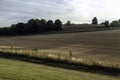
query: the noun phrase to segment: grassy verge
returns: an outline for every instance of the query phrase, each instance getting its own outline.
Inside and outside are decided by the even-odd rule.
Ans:
[[[120,78],[118,77],[109,76],[97,74],[95,74],[84,72],[71,70],[59,68],[47,66],[39,64],[37,64],[21,61],[8,59],[2,58],[0,58],[0,80],[119,80]]]
[[[37,56],[34,54],[30,55],[32,54],[23,54],[15,52],[1,51],[0,52],[0,57],[12,59],[15,59],[29,62],[48,65],[59,67],[60,67],[68,69],[78,70],[83,71],[96,73],[100,73],[109,75],[120,76],[120,68],[118,66],[114,67],[106,67],[101,65],[97,63],[91,64],[93,65],[86,64],[79,62],[72,61],[71,59],[61,59],[60,57],[56,58],[49,57],[44,55],[45,56]]]

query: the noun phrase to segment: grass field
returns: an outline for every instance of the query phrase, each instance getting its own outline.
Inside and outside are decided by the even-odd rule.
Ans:
[[[75,33],[60,34],[40,35],[31,35],[27,36],[11,37],[0,37],[0,44],[2,48],[7,48],[7,46],[13,46],[19,49],[27,49],[27,50],[36,48],[39,49],[39,53],[50,54],[55,55],[60,54],[64,56],[69,54],[69,51],[72,51],[73,55],[73,57],[77,58],[82,61],[87,62],[91,62],[98,61],[102,64],[113,66],[111,65],[120,65],[120,30],[112,30],[110,31],[105,31],[93,32]]]
[[[70,70],[59,68],[58,68],[47,66],[36,64],[25,62],[14,60],[0,58],[0,80],[118,80],[120,79],[119,77],[115,77],[103,75],[90,73],[83,72]]]

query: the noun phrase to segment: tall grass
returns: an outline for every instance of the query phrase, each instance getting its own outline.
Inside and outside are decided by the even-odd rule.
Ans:
[[[69,51],[70,61],[72,59],[72,55],[73,55],[72,51]]]
[[[117,64],[116,67],[107,67],[103,66],[96,62],[95,61],[92,65],[83,63],[82,62],[74,61],[72,59],[72,53],[73,52],[69,51],[69,55],[70,59],[66,57],[64,58],[63,59],[59,53],[58,56],[59,57],[54,57],[46,55],[47,54],[42,55],[38,55],[37,53],[37,49],[33,49],[32,52],[33,50],[33,54],[29,53],[25,53],[21,50],[22,53],[15,51],[14,48],[11,48],[11,50],[0,50],[0,57],[8,58],[12,59],[16,59],[30,62],[42,64],[54,66],[61,67],[69,69],[71,69],[85,71],[99,73],[112,75],[116,76],[120,76],[120,69]]]

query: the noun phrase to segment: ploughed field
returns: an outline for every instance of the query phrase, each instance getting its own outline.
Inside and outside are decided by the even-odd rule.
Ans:
[[[31,50],[37,48],[35,49],[39,49],[38,55],[39,54],[43,53],[44,54],[48,54],[52,56],[60,54],[62,56],[68,56],[70,51],[71,51],[73,55],[72,54],[73,59],[76,59],[82,61],[86,63],[90,63],[97,62],[104,65],[114,66],[118,65],[116,66],[120,65],[120,30],[109,30],[111,31],[106,31],[88,32],[71,33],[59,34],[53,34],[35,35],[22,36],[16,37],[0,37],[0,48],[3,49],[7,49],[11,46],[15,47],[15,49],[22,49],[30,51]]]

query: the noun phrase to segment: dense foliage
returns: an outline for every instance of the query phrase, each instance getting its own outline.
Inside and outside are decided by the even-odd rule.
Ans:
[[[92,24],[93,24],[97,25],[98,23],[97,17],[94,17],[92,20]]]
[[[110,25],[112,27],[120,27],[120,20],[117,21],[117,20],[113,21],[112,21]]]
[[[120,20],[115,20],[110,23],[109,22],[108,20],[102,23],[100,24],[102,24],[106,27],[108,28],[111,27],[120,27]]]
[[[62,30],[62,22],[58,19],[54,22],[51,20],[47,21],[44,19],[38,20],[40,19],[31,19],[26,23],[19,23],[12,25],[10,26],[12,27],[8,27],[0,28],[0,35],[21,35],[30,34],[39,33],[53,31],[57,31]]]
[[[66,24],[66,25],[70,26],[68,25],[71,25],[71,21],[68,20]]]
[[[0,28],[0,35],[8,35],[6,36],[13,35],[23,35],[30,34],[41,33],[46,32],[57,31],[62,30],[62,22],[58,19],[54,21],[56,22],[54,22],[51,20],[46,21],[45,19],[40,19],[42,20],[36,19],[31,19],[26,23],[21,23],[13,24],[9,27],[6,27]],[[120,20],[115,20],[110,23],[107,19],[106,21],[101,23],[100,25],[105,26],[105,28],[109,29],[111,27],[120,27]],[[98,22],[97,16],[96,18],[95,16],[92,20],[92,24],[95,25],[99,25]],[[66,24],[64,24],[68,26],[73,25],[70,23],[72,22],[68,20]],[[102,27],[100,27],[96,30],[100,30],[98,29]]]
[[[101,23],[100,25],[104,25],[106,28],[113,27],[120,27],[120,18],[119,20],[115,20],[110,23],[107,19],[106,21]],[[92,20],[92,24],[97,25],[99,25],[98,22],[97,16],[96,18],[95,16]]]
[[[105,21],[104,23],[105,27],[109,28],[110,26],[109,21]]]

